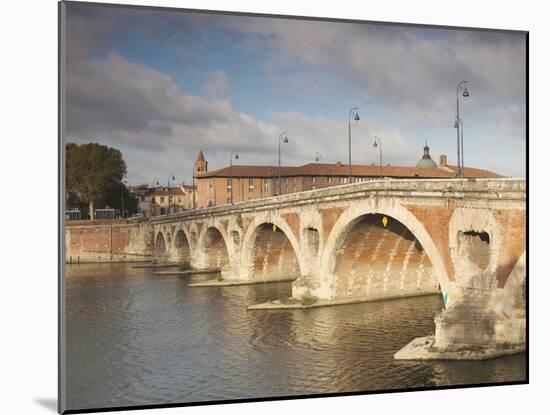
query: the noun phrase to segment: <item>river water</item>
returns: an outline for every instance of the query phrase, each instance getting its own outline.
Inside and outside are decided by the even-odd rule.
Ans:
[[[281,283],[228,287],[188,287],[189,283],[212,279],[213,275],[173,276],[154,276],[152,269],[137,269],[127,264],[67,264],[67,409],[79,409],[116,406],[195,402],[215,400],[406,388],[525,380],[526,374],[526,355],[522,354],[479,362],[455,361],[414,362],[393,360],[393,354],[415,337],[424,336],[434,332],[433,318],[443,305],[439,295],[389,301],[298,310],[247,311],[245,306],[291,296],[291,283]]]

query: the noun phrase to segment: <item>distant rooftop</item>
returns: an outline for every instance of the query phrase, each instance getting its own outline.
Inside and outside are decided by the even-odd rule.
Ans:
[[[455,177],[456,167],[447,165],[439,167],[434,163],[434,167],[406,167],[386,165],[382,167],[382,175],[386,177],[405,178],[450,178]],[[196,178],[231,177],[264,178],[278,177],[279,173],[279,166],[243,165],[234,165],[231,167],[225,167],[208,172],[196,174]],[[348,165],[339,162],[334,164],[322,163],[312,163],[301,166],[292,167],[290,166],[281,166],[280,173],[281,177],[314,176],[331,176],[344,177],[348,176]],[[380,176],[380,165],[352,165],[351,173],[353,177],[371,177],[375,178]],[[464,167],[464,177],[469,178],[496,178],[502,176],[490,171],[476,168]]]

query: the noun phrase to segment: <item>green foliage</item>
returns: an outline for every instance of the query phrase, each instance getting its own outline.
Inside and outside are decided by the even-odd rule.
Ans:
[[[237,226],[242,230],[243,228],[243,221],[241,213],[238,213],[236,219]]]
[[[191,265],[189,261],[185,259],[185,260],[180,261],[179,265],[178,266],[181,271],[186,271],[192,269]]]
[[[95,143],[82,144],[66,143],[66,189],[69,201],[74,205],[89,204],[91,210],[94,204],[108,205],[114,208],[120,208],[122,204],[122,198],[124,192],[124,200],[125,210],[135,211],[138,203],[128,192],[122,181],[127,171],[125,163],[119,150]]]
[[[303,306],[310,306],[316,303],[317,303],[318,299],[317,297],[312,295],[308,292],[306,292],[306,293],[302,295],[301,300]]]

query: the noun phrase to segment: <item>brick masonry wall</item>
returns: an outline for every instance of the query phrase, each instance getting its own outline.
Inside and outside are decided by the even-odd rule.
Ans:
[[[263,224],[257,232],[253,253],[253,260],[252,279],[266,279],[299,276],[300,274],[297,258],[291,245],[285,234],[279,229],[273,230],[273,224]]]
[[[496,212],[497,220],[504,230],[510,230],[503,239],[497,266],[497,280],[499,288],[504,287],[508,277],[520,257],[524,252],[526,248],[526,215],[524,210],[501,210]]]
[[[126,221],[84,221],[71,224],[67,224],[65,231],[66,242],[65,257],[67,262],[118,262],[152,260],[153,252],[153,242],[152,227],[146,223],[134,223]]]
[[[406,205],[404,206],[420,220],[434,241],[443,261],[450,280],[454,280],[454,269],[449,249],[448,237],[449,231],[449,225],[450,219],[454,211],[454,206],[445,207],[431,206],[424,206]]]
[[[337,277],[336,282],[336,298],[379,298],[389,296],[404,296],[430,292],[438,293],[438,283],[435,277],[432,266],[424,250],[408,229],[390,217],[386,228],[381,224],[382,215],[367,215],[355,224],[347,231],[342,244],[337,253],[335,273]]]
[[[206,232],[203,249],[205,253],[205,266],[208,268],[217,268],[224,269],[229,263],[229,254],[224,240],[219,231],[213,228],[209,228]]]

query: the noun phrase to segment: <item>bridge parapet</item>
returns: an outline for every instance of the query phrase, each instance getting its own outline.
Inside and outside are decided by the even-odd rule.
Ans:
[[[423,179],[419,180],[403,179],[394,179],[372,180],[366,182],[343,185],[265,198],[239,202],[232,205],[227,205],[198,209],[151,218],[151,223],[159,223],[190,219],[249,212],[265,209],[280,209],[290,206],[313,205],[335,201],[346,201],[371,197],[441,198],[470,200],[481,199],[489,201],[525,201],[526,183],[525,179],[519,178],[500,178],[498,179]]]

